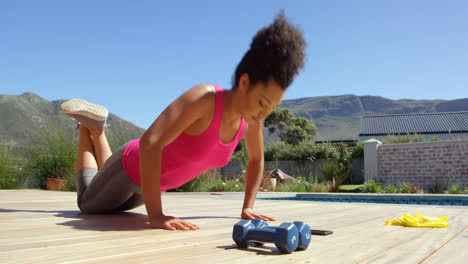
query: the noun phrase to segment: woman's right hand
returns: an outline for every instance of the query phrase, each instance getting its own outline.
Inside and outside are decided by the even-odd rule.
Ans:
[[[182,230],[186,231],[191,230],[195,230],[199,229],[199,227],[189,222],[183,221],[175,217],[171,216],[161,215],[159,218],[151,220],[149,225],[153,228],[156,228],[172,230]]]

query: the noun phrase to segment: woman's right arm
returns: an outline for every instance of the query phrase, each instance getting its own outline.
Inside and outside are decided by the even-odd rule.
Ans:
[[[174,140],[185,130],[203,117],[207,112],[212,104],[214,94],[210,85],[198,85],[187,91],[167,107],[144,134],[140,141],[140,170],[141,184],[146,208],[151,226],[155,228],[163,228],[172,230],[181,229],[181,230],[198,229],[198,226],[171,216],[163,215],[160,185],[162,153],[164,147],[169,144]]]

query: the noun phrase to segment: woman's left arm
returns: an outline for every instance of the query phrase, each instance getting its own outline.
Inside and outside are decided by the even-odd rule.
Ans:
[[[245,139],[249,160],[247,169],[246,186],[244,202],[241,215],[243,219],[251,220],[255,218],[260,218],[266,221],[275,221],[275,218],[255,213],[253,209],[257,193],[262,180],[264,168],[264,151],[263,146],[262,123],[260,120],[254,124],[249,124],[248,128],[245,134]]]

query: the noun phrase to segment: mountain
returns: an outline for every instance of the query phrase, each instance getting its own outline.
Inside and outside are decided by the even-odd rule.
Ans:
[[[452,100],[413,100],[407,99],[393,100],[377,96],[367,96],[343,95],[341,96],[328,96],[303,98],[288,100],[284,100],[279,107],[289,108],[296,116],[301,116],[306,118],[318,128],[318,134],[313,138],[316,140],[358,139],[359,123],[360,116],[371,115],[403,114],[416,113],[450,112],[461,111],[468,111],[468,98]]]
[[[21,95],[0,95],[0,144],[7,144],[12,147],[25,147],[32,136],[39,134],[40,131],[46,131],[46,129],[63,129],[73,134],[77,125],[71,119],[59,112],[59,107],[65,100],[48,101],[33,93],[27,92]],[[107,121],[108,127],[106,131],[111,148],[116,148],[118,144],[143,135],[144,129],[136,126],[130,122],[126,121],[111,113],[110,112]]]
[[[452,100],[412,100],[408,99],[394,100],[376,96],[341,95],[343,96],[333,96],[313,97],[284,100],[280,106],[288,108],[297,116],[305,117],[318,128],[318,134],[313,139],[318,140],[357,139],[359,130],[359,116],[370,115],[444,112],[468,111],[468,98]],[[66,100],[49,101],[29,92],[19,95],[0,95],[0,144],[7,144],[11,146],[25,147],[30,137],[47,128],[61,128],[73,134],[76,126],[69,118],[58,112],[59,105]],[[141,137],[145,130],[110,113],[107,122],[109,126],[106,131],[111,148],[114,149],[130,139]],[[265,145],[276,141],[276,137],[268,135],[265,129]]]

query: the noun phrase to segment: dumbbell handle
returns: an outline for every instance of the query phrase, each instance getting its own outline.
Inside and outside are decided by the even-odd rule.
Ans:
[[[278,228],[278,226],[264,226],[266,227],[262,227],[266,229],[271,229],[276,230],[274,229]]]
[[[333,233],[333,231],[323,230],[310,230],[312,236],[313,235],[329,235]],[[274,230],[279,227],[277,226],[266,226],[262,228],[267,229],[269,229],[267,228]]]
[[[261,228],[251,228],[253,229],[249,229],[247,234],[246,236],[246,240],[252,241],[267,242],[274,242],[274,237],[273,239],[274,234],[276,231],[275,229]]]

